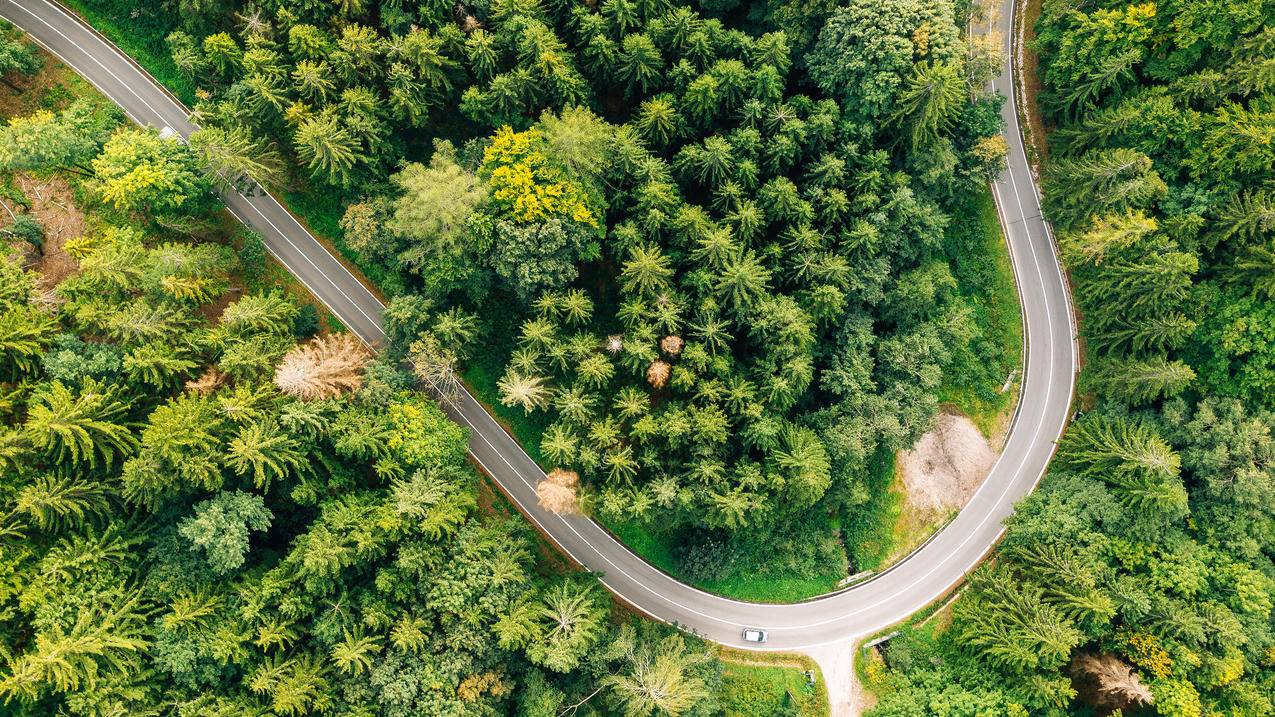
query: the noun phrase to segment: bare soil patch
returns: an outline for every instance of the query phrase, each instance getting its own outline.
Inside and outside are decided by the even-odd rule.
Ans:
[[[935,428],[921,437],[911,450],[902,451],[899,456],[899,465],[908,503],[923,512],[942,513],[962,507],[982,482],[996,459],[996,455],[987,440],[968,417],[944,412],[939,417]]]
[[[74,91],[66,89],[70,85],[84,82],[71,70],[42,49],[36,49],[43,62],[40,70],[29,76],[11,72],[0,88],[0,119],[27,115],[42,109],[55,110],[63,107],[74,99]]]
[[[25,173],[17,173],[14,178],[16,185],[28,199],[30,206],[25,213],[43,226],[45,234],[41,254],[31,267],[39,276],[38,283],[41,289],[50,290],[78,270],[78,262],[65,252],[66,241],[83,236],[86,227],[84,214],[74,205],[74,191],[62,177],[56,175],[45,178],[37,178]],[[0,213],[0,222],[7,226],[10,221],[9,211]],[[10,202],[0,199],[8,210],[17,212]]]

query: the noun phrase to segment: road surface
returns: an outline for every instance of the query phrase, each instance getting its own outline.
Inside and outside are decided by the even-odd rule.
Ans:
[[[837,593],[796,604],[761,604],[727,599],[685,585],[638,558],[593,521],[583,517],[564,517],[539,509],[533,488],[544,473],[470,395],[461,395],[453,417],[472,429],[471,454],[526,514],[573,559],[601,575],[602,582],[625,602],[652,616],[732,647],[758,648],[741,640],[745,626],[769,630],[768,650],[819,652],[822,645],[842,644],[897,623],[951,589],[976,566],[996,542],[1015,503],[1032,490],[1044,472],[1069,414],[1076,368],[1075,337],[1068,290],[1049,231],[1042,219],[1037,190],[1027,163],[1016,114],[1010,62],[994,86],[1009,99],[1004,110],[1009,148],[1008,170],[993,186],[1010,250],[1024,313],[1026,346],[1021,401],[1003,452],[980,488],[952,522],[913,554],[873,579]],[[0,0],[0,13],[89,80],[139,124],[171,129],[185,136],[196,129],[180,104],[125,55],[76,17],[48,0]],[[269,195],[228,194],[224,199],[233,214],[263,235],[268,250],[361,339],[374,346],[383,339],[381,302]],[[1008,48],[1012,10],[1008,1],[1001,24]]]

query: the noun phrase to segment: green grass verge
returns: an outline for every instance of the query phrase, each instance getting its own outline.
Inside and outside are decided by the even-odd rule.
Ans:
[[[955,602],[952,597],[947,597],[926,606],[912,615],[904,624],[888,628],[865,638],[861,645],[892,633],[898,633],[887,641],[872,648],[859,647],[853,662],[854,669],[860,684],[879,698],[894,690],[891,669],[905,671],[913,664],[934,664],[951,660],[951,655],[945,654],[939,639],[951,626]],[[893,664],[888,666],[884,657],[887,652]]]
[[[983,337],[973,355],[947,372],[938,397],[970,418],[985,435],[991,437],[998,431],[1014,397],[1014,391],[999,392],[1006,377],[1020,366],[1023,329],[1020,304],[1010,258],[990,191],[987,187],[981,187],[953,210],[952,221],[944,238],[944,248],[953,266],[959,293],[972,307],[974,321]]]
[[[853,571],[878,570],[883,567],[886,560],[894,551],[894,528],[902,511],[903,497],[890,489],[895,469],[895,460],[892,454],[880,452],[869,461],[868,472],[865,481],[869,498],[866,502],[847,510],[843,524],[843,536]]]
[[[866,570],[879,571],[905,556],[929,538],[947,522],[949,516],[931,511],[924,511],[908,505],[905,487],[894,456],[884,456],[871,463],[869,481],[870,500],[865,504],[848,511],[846,537],[854,571]]]
[[[299,175],[292,179],[292,188],[279,192],[285,206],[297,216],[313,235],[330,246],[354,268],[370,281],[388,298],[406,293],[408,289],[404,276],[382,265],[366,261],[346,245],[340,223],[347,204],[355,198],[343,196],[336,190],[322,191],[309,187],[296,168],[291,169]]]
[[[540,451],[540,437],[550,422],[548,413],[538,412],[527,415],[522,410],[501,405],[497,382],[503,374],[511,347],[497,338],[517,335],[518,317],[506,313],[492,316],[493,324],[487,338],[474,350],[463,375],[474,396],[485,405],[542,468],[549,468]],[[737,599],[767,602],[792,602],[816,596],[833,590],[844,574],[831,574],[813,579],[751,571],[737,574],[722,581],[689,581],[698,588]],[[659,568],[683,580],[687,579],[676,571],[674,545],[671,536],[662,535],[639,523],[629,522],[620,523],[602,520],[602,524],[635,553]],[[830,517],[828,529],[833,531],[840,526]]]
[[[73,9],[143,67],[162,84],[189,106],[195,102],[195,87],[181,73],[173,62],[165,41],[166,36],[176,28],[176,16],[161,3],[142,3],[135,0],[60,0]]]
[[[504,373],[508,358],[512,350],[511,337],[517,336],[522,317],[508,310],[501,311],[495,302],[491,302],[493,309],[489,314],[488,328],[486,333],[472,350],[462,376],[473,394],[519,442],[530,457],[543,468],[547,466],[540,449],[541,436],[550,423],[549,413],[540,411],[527,415],[522,409],[507,407],[501,404],[497,382]]]
[[[829,712],[826,691],[821,685],[810,686],[801,668],[737,663],[725,658],[722,690],[724,714],[728,717],[768,717],[772,716],[826,717]]]
[[[691,580],[678,572],[673,538],[656,532],[647,526],[634,522],[614,522],[599,518],[600,522],[634,552],[662,570],[703,590],[735,599],[777,603],[796,602],[832,591],[845,575],[838,572],[813,578],[777,573],[766,573],[764,569],[739,571],[725,579],[714,581]],[[828,531],[834,531],[838,526],[830,517]]]
[[[1014,398],[1014,391],[999,392],[1006,378],[1021,362],[1022,326],[1021,311],[1012,266],[990,190],[982,186],[954,208],[952,219],[944,238],[944,250],[951,263],[961,297],[970,305],[981,338],[974,351],[947,371],[939,391],[939,400],[965,415],[990,439],[1002,428]],[[877,456],[871,464],[867,482],[869,501],[848,511],[844,523],[844,537],[854,570],[879,570],[929,537],[918,533],[915,526],[904,525],[906,494],[896,486],[894,456]]]

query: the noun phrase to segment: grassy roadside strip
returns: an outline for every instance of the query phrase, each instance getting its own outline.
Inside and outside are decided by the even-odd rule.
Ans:
[[[944,238],[945,251],[952,263],[958,292],[972,306],[974,323],[985,338],[991,355],[975,357],[976,365],[958,366],[946,372],[938,396],[944,407],[969,417],[995,449],[1012,416],[1020,381],[1023,330],[1021,308],[1009,253],[989,189],[983,186],[953,211],[952,222]],[[867,477],[869,501],[847,511],[844,534],[853,569],[879,571],[907,555],[946,523],[949,516],[921,516],[910,508],[894,456],[877,456]],[[1012,370],[1016,373],[1008,391],[1001,392],[1002,383]]]
[[[867,503],[848,512],[846,535],[853,566],[861,570],[880,571],[905,557],[943,527],[957,511],[946,514],[919,511],[908,502],[901,469],[894,456],[888,456],[873,463],[870,474],[871,498]]]
[[[721,648],[717,654],[725,666],[723,684],[723,706],[726,717],[759,717],[775,715],[792,715],[796,717],[828,717],[830,708],[822,674],[814,661],[804,655],[777,653],[757,653]],[[811,685],[803,673],[808,670],[815,673],[815,684]]]
[[[776,603],[793,603],[836,590],[838,581],[846,576],[839,574],[830,574],[812,578],[801,577],[780,573],[738,572],[725,579],[717,581],[692,581],[679,574],[672,540],[637,522],[618,523],[598,518],[600,522],[631,550],[662,570],[703,590],[735,599]],[[834,518],[829,518],[829,530],[835,529]]]
[[[853,662],[856,679],[873,698],[880,698],[895,688],[890,679],[889,664],[912,660],[941,659],[934,654],[938,636],[951,625],[954,606],[964,588],[958,588],[948,595],[932,603],[916,613],[903,623],[883,630],[860,641],[855,647],[856,654]],[[871,642],[887,637],[889,641],[868,647]]]
[[[72,9],[144,68],[188,106],[192,106],[196,98],[196,88],[180,72],[171,58],[165,42],[166,35],[176,27],[171,16],[137,17],[122,17],[120,12],[110,0],[59,0],[64,5]]]
[[[990,189],[985,185],[954,209],[951,224],[944,238],[945,251],[952,261],[958,292],[972,307],[975,324],[993,349],[991,356],[977,357],[994,364],[958,368],[947,372],[938,393],[940,401],[970,418],[987,439],[994,441],[1003,430],[1011,414],[1021,376],[1023,330],[1021,306],[1008,249]],[[1012,371],[1015,377],[1009,390],[1001,392],[1002,384]],[[978,368],[977,372],[960,370]]]
[[[332,195],[314,191],[300,177],[293,177],[289,187],[271,188],[281,202],[317,240],[375,295],[385,303],[392,297],[406,293],[407,288],[401,275],[382,266],[365,261],[346,245],[339,223],[344,211],[346,201]],[[294,173],[298,170],[292,167]]]
[[[1041,89],[1038,54],[1034,47],[1036,38],[1035,25],[1042,11],[1043,0],[1015,0],[1016,6],[1013,26],[1010,31],[1014,34],[1012,45],[1015,56],[1015,90],[1017,94],[1019,118],[1029,165],[1038,178],[1048,158],[1048,149],[1046,141],[1047,130],[1038,103],[1038,95]]]

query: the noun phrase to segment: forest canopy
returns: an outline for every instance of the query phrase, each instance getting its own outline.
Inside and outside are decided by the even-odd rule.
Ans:
[[[1091,409],[1068,429],[1042,488],[1019,507],[993,564],[976,572],[945,633],[921,628],[888,645],[877,687],[885,696],[872,715],[955,715],[999,708],[1014,714],[1266,715],[1275,711],[1275,648],[1271,597],[1275,592],[1275,395],[1272,391],[1275,254],[1272,50],[1275,46],[1275,5],[1264,0],[1221,3],[1046,2],[1035,26],[1043,87],[1038,99],[1048,128],[1043,201],[1071,274],[1088,359],[1080,387]]]
[[[846,562],[826,519],[869,499],[864,477],[872,462],[910,445],[932,425],[945,379],[993,393],[1014,364],[984,333],[952,270],[961,246],[943,246],[951,214],[999,163],[1000,97],[986,94],[987,49],[962,37],[968,5],[895,0],[887,13],[870,0],[794,18],[792,7],[758,8],[746,20],[728,7],[654,0],[589,2],[502,0],[456,5],[267,3],[234,16],[220,3],[205,3],[165,40],[176,66],[201,88],[196,110],[205,124],[255,143],[276,137],[310,182],[345,200],[343,243],[373,275],[394,276],[397,347],[420,366],[465,368],[474,340],[487,342],[503,356],[498,397],[508,409],[544,417],[536,450],[548,469],[574,470],[582,479],[582,506],[608,520],[673,528],[689,546],[720,541],[774,551],[774,535],[804,535],[780,549],[807,572]],[[445,331],[429,330],[413,311],[451,312]]]
[[[467,437],[418,389],[421,382],[440,398],[477,355],[493,346],[502,407],[544,418],[534,450],[549,467],[580,475],[578,507],[610,519],[660,526],[701,549],[680,559],[704,575],[771,555],[803,572],[847,573],[847,556],[829,522],[868,499],[867,465],[909,444],[932,424],[944,378],[992,393],[1016,360],[983,335],[975,303],[960,292],[965,245],[947,240],[952,216],[998,165],[999,97],[983,92],[990,67],[962,36],[965,4],[903,2],[866,47],[854,28],[875,6],[865,0],[835,10],[650,1],[436,4],[101,0],[108,18],[131,18],[134,38],[183,76],[200,129],[184,144],[150,131],[117,127],[120,117],[89,101],[56,98],[0,127],[0,171],[64,178],[90,213],[89,227],[64,247],[76,269],[51,286],[15,258],[4,265],[5,550],[10,552],[2,694],[19,714],[496,714],[717,714],[724,702],[722,667],[701,642],[611,613],[596,581],[543,565],[527,527],[481,495],[463,452]],[[223,233],[216,191],[251,191],[253,183],[318,200],[341,248],[390,290],[384,350],[376,357],[268,278],[260,238]],[[11,72],[34,72],[25,43],[5,36]],[[795,710],[794,696],[781,694],[774,709]]]
[[[667,628],[616,617],[601,587],[588,575],[547,569],[529,527],[510,509],[479,502],[478,475],[466,460],[467,432],[452,422],[394,361],[376,358],[350,334],[321,327],[314,308],[268,279],[261,239],[245,230],[226,235],[196,149],[151,131],[117,128],[87,142],[92,176],[56,172],[31,185],[5,170],[6,191],[35,186],[15,204],[20,213],[72,177],[88,223],[83,236],[53,239],[27,211],[0,229],[10,249],[0,262],[0,549],[5,574],[0,597],[0,696],[6,714],[230,716],[344,715],[555,715],[565,705],[594,699],[596,708],[632,714],[654,690],[682,715],[719,714],[722,666],[704,643]],[[6,129],[90,114],[109,127],[119,115],[79,98],[66,109],[11,121]],[[124,177],[172,177],[145,186],[164,200],[138,204],[114,188]],[[31,257],[65,252],[75,263],[69,277],[26,269]],[[673,685],[651,683],[644,666],[654,658]]]
[[[527,447],[580,495],[567,502],[611,523],[656,527],[682,547],[676,567],[697,581],[774,564],[801,575],[855,570],[832,525],[878,498],[868,476],[931,426],[945,386],[994,393],[1015,363],[987,333],[980,304],[965,293],[973,233],[954,226],[1003,156],[999,98],[984,89],[1002,61],[990,43],[964,36],[973,3],[936,1],[500,0],[447,4],[400,1],[85,0],[132,27],[190,93],[201,129],[187,146],[118,125],[118,116],[89,102],[55,102],[0,127],[0,171],[66,175],[95,214],[88,230],[65,247],[78,271],[52,288],[14,259],[0,265],[0,372],[4,670],[0,692],[17,714],[303,715],[308,714],[717,714],[725,702],[721,666],[697,640],[612,614],[596,582],[545,566],[526,527],[480,496],[464,455],[466,436],[415,388],[422,382],[440,398],[469,368],[487,370],[501,409],[535,422],[538,440]],[[868,668],[881,715],[1062,714],[1269,715],[1275,686],[1272,622],[1275,455],[1271,63],[1275,9],[1270,2],[1044,2],[1037,24],[1044,203],[1073,280],[1088,360],[1081,385],[1086,411],[1066,434],[1049,477],[1013,518],[996,560],[978,571],[945,621],[903,631]],[[264,279],[264,251],[252,236],[215,239],[215,189],[247,188],[251,179],[302,199],[343,250],[390,293],[385,351],[376,359]],[[38,71],[39,56],[7,28],[0,32],[0,74]],[[24,214],[4,229],[7,241],[38,249],[45,230]]]

